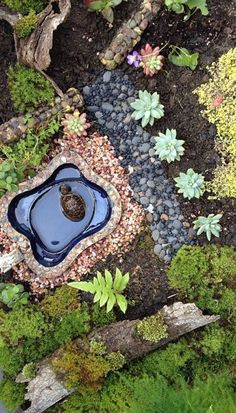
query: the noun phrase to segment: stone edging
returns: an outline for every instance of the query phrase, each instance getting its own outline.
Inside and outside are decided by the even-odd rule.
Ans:
[[[34,273],[41,277],[50,275],[50,278],[55,278],[63,274],[76,258],[88,247],[97,242],[111,233],[120,221],[122,210],[122,206],[120,196],[114,186],[95,173],[77,152],[65,150],[58,155],[53,159],[45,170],[37,174],[37,176],[32,179],[21,184],[20,189],[17,193],[8,193],[1,198],[0,217],[0,224],[2,229],[13,242],[16,243],[22,253],[27,264]],[[67,256],[61,263],[54,267],[47,268],[39,264],[33,256],[29,240],[23,235],[14,230],[14,229],[9,222],[7,216],[8,206],[11,201],[16,195],[25,191],[30,190],[39,185],[49,178],[56,168],[64,163],[72,163],[78,166],[86,178],[104,188],[110,198],[112,205],[112,215],[105,227],[98,232],[88,237],[81,241],[71,250]]]
[[[19,140],[29,129],[36,128],[40,125],[44,125],[46,126],[51,119],[55,118],[59,119],[63,117],[65,112],[72,112],[76,109],[79,109],[83,107],[83,99],[81,95],[78,90],[74,88],[70,88],[63,97],[55,97],[54,102],[50,105],[43,106],[32,112],[27,114],[27,120],[24,114],[18,117],[14,117],[7,122],[0,125],[0,143],[7,144]]]
[[[127,55],[135,46],[141,39],[142,34],[159,10],[163,2],[162,0],[143,0],[138,11],[136,11],[128,21],[124,22],[120,29],[118,30],[110,44],[106,49],[101,55],[100,59],[102,64],[104,64],[106,68],[110,70],[114,69],[123,62]]]

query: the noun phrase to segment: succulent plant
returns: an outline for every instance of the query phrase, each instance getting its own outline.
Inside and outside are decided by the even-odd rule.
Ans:
[[[197,230],[197,235],[199,235],[205,232],[208,240],[209,242],[211,239],[212,235],[219,237],[220,233],[222,229],[220,224],[219,223],[220,219],[222,218],[222,214],[218,214],[214,215],[215,214],[210,214],[206,217],[202,216],[200,216],[193,222],[194,226],[194,229]]]
[[[190,199],[196,197],[194,198],[199,198],[204,192],[204,176],[195,172],[192,168],[191,168],[187,170],[187,173],[183,173],[181,172],[179,176],[174,179],[176,183],[176,187],[179,188],[178,193],[184,194],[183,195],[183,197],[186,198]]]
[[[164,58],[164,56],[160,55],[160,48],[158,47],[153,48],[147,43],[145,47],[141,50],[141,54],[142,60],[141,65],[143,69],[145,75],[152,76],[160,71],[163,65],[162,61]]]
[[[87,136],[87,132],[86,129],[90,128],[90,123],[87,122],[85,113],[79,114],[81,113],[77,110],[72,114],[66,114],[64,119],[62,119],[61,123],[64,127],[64,134],[69,138],[74,138],[82,136]]]
[[[155,151],[159,156],[161,160],[165,160],[169,163],[174,161],[177,160],[179,161],[181,156],[184,154],[184,149],[183,145],[185,142],[184,140],[180,140],[176,139],[176,134],[177,136],[176,130],[172,129],[171,130],[167,129],[165,134],[161,133],[156,137],[155,138],[156,144],[154,148]]]
[[[152,94],[145,90],[146,91],[139,91],[139,98],[134,101],[131,105],[131,107],[136,110],[132,113],[132,117],[136,120],[142,119],[142,128],[149,124],[152,126],[154,123],[155,119],[159,119],[164,116],[164,106],[160,102],[160,96],[156,91]]]

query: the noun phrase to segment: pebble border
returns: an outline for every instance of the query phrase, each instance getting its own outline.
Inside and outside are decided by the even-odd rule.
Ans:
[[[83,90],[85,102],[87,109],[96,121],[102,133],[106,133],[115,148],[123,166],[130,171],[129,179],[130,185],[133,190],[133,196],[146,210],[146,217],[150,224],[153,239],[155,244],[154,253],[162,259],[169,262],[178,249],[184,244],[192,244],[195,232],[190,228],[190,224],[184,221],[176,195],[176,190],[173,184],[166,176],[161,162],[154,150],[155,138],[143,130],[139,123],[131,118],[132,109],[129,104],[134,101],[138,94],[128,76],[119,71],[107,71],[97,79],[92,86],[85,86]]]
[[[102,54],[101,52],[100,61],[105,67],[110,70],[114,69],[123,62],[129,52],[132,51],[135,46],[141,39],[142,34],[160,9],[162,4],[162,0],[143,0],[139,7],[128,21],[124,22],[119,30],[118,30],[110,44]]]

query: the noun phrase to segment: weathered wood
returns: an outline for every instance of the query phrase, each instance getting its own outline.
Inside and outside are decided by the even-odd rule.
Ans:
[[[91,333],[89,336],[90,341],[95,339],[104,341],[107,347],[107,352],[119,351],[126,356],[128,361],[141,357],[189,332],[196,329],[218,320],[220,316],[206,316],[202,314],[202,311],[197,308],[195,304],[184,304],[180,301],[170,306],[165,306],[160,311],[164,318],[164,322],[168,327],[168,337],[156,343],[148,342],[136,336],[135,329],[139,320],[126,320],[103,327]],[[25,398],[31,402],[31,407],[24,412],[27,413],[41,413],[70,394],[70,391],[63,384],[53,371],[52,366],[52,362],[59,353],[55,353],[51,358],[45,360],[39,364],[37,375],[34,379],[30,380],[27,389],[27,393]]]
[[[30,36],[23,38],[19,38],[15,30],[15,25],[22,16],[20,13],[15,13],[6,7],[4,6],[0,6],[0,19],[6,20],[12,27],[15,44],[16,54],[18,63],[27,65],[41,72],[50,82],[58,95],[63,97],[63,93],[57,85],[45,72],[45,71],[49,66],[51,62],[50,51],[53,45],[53,33],[61,23],[63,23],[69,14],[71,9],[71,0],[50,0],[48,5],[42,12],[37,15],[38,18],[36,27]]]
[[[16,265],[24,259],[24,257],[21,252],[17,249],[14,249],[14,250],[7,254],[5,254],[2,256],[0,256],[0,273],[5,273],[11,269],[14,265]]]

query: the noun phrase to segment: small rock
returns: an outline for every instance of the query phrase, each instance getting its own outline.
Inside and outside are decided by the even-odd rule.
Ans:
[[[103,76],[103,82],[108,83],[110,81],[111,77],[111,72],[110,71],[106,71]]]
[[[147,197],[143,196],[140,198],[140,201],[142,205],[146,205],[149,204],[149,201]]]
[[[110,103],[106,102],[105,102],[103,103],[102,104],[102,109],[106,111],[111,112],[113,111],[113,107]]]
[[[85,86],[83,89],[83,94],[88,95],[90,94],[90,87],[89,86]]]
[[[95,115],[98,120],[100,118],[104,116],[103,115],[101,112],[97,111],[96,113],[95,111]]]
[[[174,220],[173,223],[173,227],[176,229],[180,229],[182,226],[181,222],[178,220]]]
[[[169,220],[169,216],[167,214],[163,213],[162,213],[160,217],[161,220],[168,221]]]
[[[156,228],[152,233],[153,240],[156,241],[158,240],[160,236],[160,233]]]
[[[155,244],[154,250],[154,254],[159,256],[160,253],[162,249],[161,245],[157,244],[156,246]]]
[[[146,153],[148,152],[150,148],[150,144],[149,143],[145,143],[140,146],[140,151]]]

